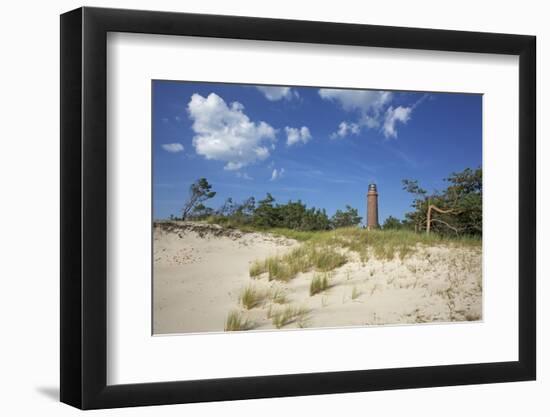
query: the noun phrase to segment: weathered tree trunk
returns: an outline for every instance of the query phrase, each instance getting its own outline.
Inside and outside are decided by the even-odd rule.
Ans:
[[[454,212],[454,209],[443,210],[434,205],[431,204],[428,206],[427,217],[426,232],[429,236],[431,227],[432,220],[431,215],[432,217],[432,210],[436,210],[435,211],[443,214],[450,213]],[[451,229],[454,230],[457,235],[458,235],[458,230],[447,223],[440,220],[436,220],[439,222],[445,225]]]

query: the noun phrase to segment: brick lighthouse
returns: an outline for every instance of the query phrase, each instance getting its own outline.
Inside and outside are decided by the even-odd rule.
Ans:
[[[379,227],[378,218],[378,196],[376,184],[369,184],[367,196],[367,229],[375,229]]]

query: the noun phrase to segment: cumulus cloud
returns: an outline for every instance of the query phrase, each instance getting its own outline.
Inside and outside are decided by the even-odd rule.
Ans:
[[[291,146],[300,142],[305,143],[312,139],[310,132],[308,127],[304,126],[300,128],[287,127],[285,127],[285,131],[287,135],[287,146]]]
[[[408,122],[411,116],[412,108],[399,106],[394,109],[391,105],[387,110],[384,117],[384,123],[382,129],[383,133],[386,138],[397,138],[397,132],[395,126],[397,122],[404,124]]]
[[[168,144],[162,144],[161,147],[166,151],[172,153],[176,153],[184,151],[184,146],[180,143],[170,143]]]
[[[337,131],[331,134],[331,138],[334,139],[339,138],[343,138],[350,134],[358,135],[360,132],[360,126],[356,123],[349,123],[344,121],[340,123]]]
[[[410,107],[400,106],[395,107],[391,104],[394,96],[391,92],[381,91],[352,90],[330,89],[320,89],[319,94],[323,99],[336,102],[341,106],[344,111],[357,113],[358,117],[355,122],[348,122],[344,121],[340,123],[338,130],[331,134],[331,138],[343,138],[352,134],[357,136],[363,128],[374,129],[378,130],[387,138],[397,138],[397,127],[398,123],[405,124],[410,120],[413,111],[428,95],[423,96],[415,103]]]
[[[392,98],[392,93],[384,91],[356,90],[332,89],[320,89],[319,94],[323,99],[337,102],[345,111],[359,111],[364,114],[373,113],[377,113],[382,109],[384,105],[390,102]]]
[[[238,102],[234,102],[228,105],[223,99],[215,93],[210,93],[207,98],[194,93],[187,107],[189,116],[193,122],[192,128],[195,133],[192,143],[198,155],[203,155],[206,159],[222,161],[226,163],[225,170],[237,170],[259,160],[264,160],[268,157],[276,139],[276,130],[268,124],[262,121],[258,122],[251,121],[244,111],[244,106]]]
[[[279,169],[279,170],[275,168],[276,169],[273,169],[271,177],[271,181],[274,181],[281,178],[284,174],[285,172],[284,168]]]
[[[262,86],[255,87],[270,101],[277,101],[283,99],[290,100],[295,97],[299,97],[298,92],[289,87]]]

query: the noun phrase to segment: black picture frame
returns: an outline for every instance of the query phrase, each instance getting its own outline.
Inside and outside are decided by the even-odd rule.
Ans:
[[[61,19],[61,312],[61,401],[82,409],[90,409],[336,393],[534,380],[536,376],[536,46],[536,38],[531,36],[288,20],[162,12],[91,8],[85,7],[63,14]],[[120,32],[328,44],[515,55],[519,56],[519,271],[519,361],[489,363],[264,376],[107,386],[107,252],[107,180],[106,41],[108,32]]]

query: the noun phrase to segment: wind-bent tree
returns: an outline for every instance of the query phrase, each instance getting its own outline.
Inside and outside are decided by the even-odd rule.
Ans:
[[[189,197],[182,210],[182,220],[185,220],[189,215],[195,208],[196,206],[200,205],[204,208],[203,202],[214,197],[216,195],[216,191],[212,191],[212,185],[208,183],[207,178],[200,178],[191,185],[189,189]]]
[[[428,234],[432,231],[442,234],[467,235],[482,235],[482,168],[472,169],[468,168],[460,172],[454,173],[444,180],[450,184],[447,188],[440,192],[436,191],[429,195],[426,190],[421,189],[416,180],[403,180],[403,189],[415,196],[412,206],[415,211],[405,214],[406,219],[404,223],[412,227],[417,231],[425,230]]]
[[[413,180],[405,179],[402,181],[404,190],[414,195],[415,197],[413,201],[412,206],[416,211],[404,214],[406,218],[405,223],[413,226],[415,232],[419,231],[425,223],[426,219],[426,207],[425,209],[427,195],[427,191],[423,189],[418,185],[418,180]]]

